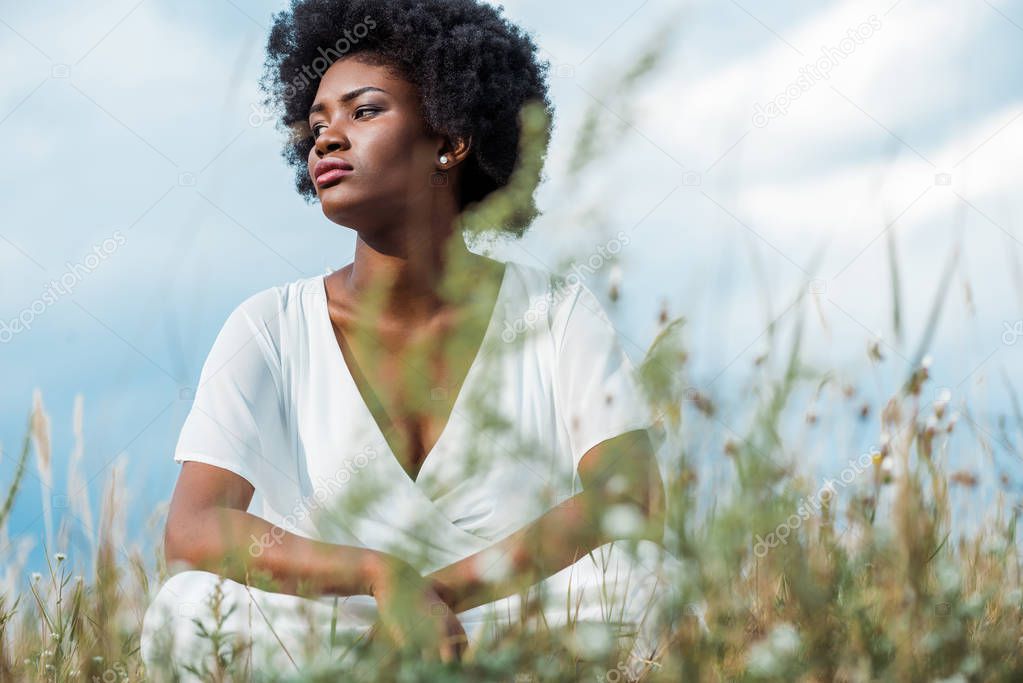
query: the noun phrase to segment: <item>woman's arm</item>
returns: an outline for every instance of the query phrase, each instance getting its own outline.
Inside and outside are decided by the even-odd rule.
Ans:
[[[184,462],[171,500],[164,537],[164,550],[167,561],[185,561],[196,569],[213,572],[239,582],[278,592],[304,596],[324,594],[342,595],[373,594],[373,581],[378,578],[387,558],[376,551],[357,547],[319,542],[291,533],[245,511],[254,493],[252,485],[242,477],[225,469],[194,461]]]
[[[443,662],[460,658],[466,639],[461,623],[433,588],[412,566],[388,554],[358,547],[320,542],[287,532],[245,511],[255,491],[250,483],[233,472],[203,463],[185,461],[175,489],[165,531],[164,548],[167,561],[182,560],[197,568],[266,590],[306,597],[330,594],[343,596],[365,594],[375,597],[384,631],[394,644],[417,646],[425,659],[438,654]]]
[[[646,524],[639,536],[660,543],[663,537],[664,511],[664,490],[648,432],[644,430],[636,430],[603,442],[588,451],[580,461],[579,470],[583,491],[545,513],[531,523],[490,547],[428,575],[438,593],[456,613],[520,592],[572,564],[589,551],[615,539],[606,532],[602,524],[603,514],[613,505],[633,506]],[[502,563],[509,567],[504,579],[488,579],[484,577]]]

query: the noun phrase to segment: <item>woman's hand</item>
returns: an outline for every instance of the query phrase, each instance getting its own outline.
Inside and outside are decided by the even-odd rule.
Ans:
[[[370,631],[369,637],[372,641],[380,632],[399,647],[412,646],[417,648],[425,658],[432,658],[439,654],[443,663],[460,659],[467,645],[467,637],[461,623],[455,614],[438,593],[431,582],[425,579],[409,564],[393,557],[383,557],[372,582],[371,593],[376,600],[380,618]]]

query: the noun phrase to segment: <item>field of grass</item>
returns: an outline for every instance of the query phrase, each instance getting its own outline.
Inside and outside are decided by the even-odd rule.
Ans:
[[[807,364],[802,349],[802,315],[784,346],[776,335],[750,369],[749,390],[733,396],[710,396],[688,382],[687,319],[665,319],[639,370],[644,387],[668,435],[662,461],[670,506],[665,545],[683,569],[670,577],[680,599],[658,601],[651,614],[668,632],[657,661],[627,660],[614,640],[568,628],[549,632],[514,628],[473,648],[459,664],[431,663],[381,643],[350,642],[355,662],[341,678],[329,661],[299,677],[282,671],[279,680],[498,681],[592,680],[601,681],[1023,681],[1023,588],[1016,531],[1020,508],[1007,497],[1008,486],[982,498],[977,529],[953,534],[951,488],[977,488],[977,473],[950,467],[950,442],[971,421],[967,408],[935,396],[927,350],[935,333],[931,324],[908,373],[886,361],[878,343],[864,350],[862,373],[886,376],[900,387],[883,401],[868,401],[831,372]],[[9,588],[0,596],[0,681],[173,681],[168,671],[146,671],[138,652],[142,616],[155,590],[168,576],[158,548],[152,557],[125,541],[122,475],[116,469],[107,483],[92,548],[69,548],[64,529],[47,541],[48,572],[28,576],[7,525],[27,469],[35,466],[42,481],[51,481],[50,424],[38,397],[0,511],[1,566]],[[820,429],[818,414],[839,415],[838,421],[867,426],[876,450],[848,458],[849,478],[814,483],[796,464],[822,460],[789,434],[794,415],[805,431]],[[247,659],[245,644],[217,630],[207,633],[211,657],[202,677],[211,681],[246,680],[259,672]],[[525,179],[471,217],[478,224],[494,224],[531,194],[539,168],[524,168]],[[658,62],[665,41],[654,39],[650,50],[608,90],[626,95]],[[596,157],[602,131],[596,115],[581,129],[571,168],[577,173]],[[727,474],[728,485],[714,491],[708,506],[699,494],[709,462]],[[720,448],[707,434],[722,434],[722,405],[745,407],[743,422],[732,421]],[[92,527],[88,499],[71,499],[68,510]],[[976,429],[964,448],[985,452],[990,446]],[[75,428],[79,444],[72,471],[81,455],[80,403]],[[945,290],[939,287],[931,321],[937,320]],[[152,519],[152,538],[159,537],[161,517]],[[223,618],[220,603],[208,607]],[[812,411],[802,399],[813,396]]]
[[[660,407],[674,464],[666,480],[671,504],[667,548],[682,561],[683,573],[672,577],[683,600],[658,602],[654,616],[671,629],[664,653],[655,663],[623,662],[620,651],[601,651],[571,629],[550,632],[513,630],[472,650],[460,665],[431,664],[379,644],[354,645],[362,663],[348,673],[352,680],[628,680],[639,672],[641,680],[916,681],[1019,680],[1023,677],[1020,568],[1016,531],[1019,508],[997,505],[1000,514],[971,536],[950,536],[949,486],[975,486],[969,472],[949,473],[942,463],[960,415],[943,403],[922,400],[929,390],[927,360],[878,411],[859,405],[847,389],[819,392],[818,405],[829,395],[856,420],[867,411],[879,431],[890,435],[874,453],[848,461],[856,482],[835,479],[830,487],[810,486],[798,472],[776,463],[786,447],[779,439],[782,417],[793,410],[791,395],[801,385],[817,386],[822,378],[801,365],[798,334],[792,346],[775,354],[784,370],[774,379],[760,378],[761,388],[744,435],[728,441],[720,454],[721,466],[734,469],[734,490],[722,491],[709,514],[696,512],[697,471],[692,464],[696,436],[714,425],[716,403],[685,388],[684,320],[668,321],[639,369],[652,402]],[[116,471],[108,483],[91,558],[53,552],[48,573],[21,577],[19,592],[0,596],[0,679],[15,681],[145,681],[139,650],[141,619],[153,590],[167,575],[161,561],[127,549],[117,530],[124,514]],[[2,537],[8,541],[7,520],[34,448],[41,478],[49,465],[49,419],[38,400],[1,511]],[[226,633],[211,632],[210,647],[219,654],[207,674],[208,681],[244,680],[245,649]],[[324,671],[293,680],[334,680],[326,664]],[[160,672],[148,672],[149,680],[173,680]],[[72,511],[82,512],[82,501],[70,501]],[[7,571],[19,572],[6,556]],[[769,366],[772,354],[757,363]]]

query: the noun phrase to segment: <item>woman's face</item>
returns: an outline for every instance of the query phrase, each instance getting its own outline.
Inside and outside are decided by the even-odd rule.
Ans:
[[[314,143],[308,158],[309,172],[325,215],[334,222],[370,234],[405,221],[410,211],[417,211],[417,203],[430,200],[431,192],[446,189],[432,186],[431,179],[439,167],[439,157],[444,149],[443,137],[429,135],[420,112],[419,94],[413,85],[393,75],[384,67],[367,64],[354,56],[336,61],[322,76],[310,112],[308,122]],[[346,162],[347,168],[324,171],[334,161]]]

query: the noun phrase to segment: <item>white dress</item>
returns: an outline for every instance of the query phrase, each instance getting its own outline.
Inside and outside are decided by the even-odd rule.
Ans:
[[[251,295],[230,314],[210,351],[174,453],[175,461],[193,460],[229,470],[248,480],[256,491],[248,511],[288,531],[322,541],[371,548],[399,555],[426,574],[491,546],[581,490],[576,467],[590,447],[628,431],[647,427],[658,445],[662,440],[615,330],[596,297],[580,280],[553,278],[548,271],[507,261],[492,317],[439,438],[414,481],[398,462],[360,393],[338,345],[329,319],[323,276],[308,277]],[[141,654],[149,665],[168,653],[177,665],[192,661],[211,648],[197,633],[194,618],[213,628],[207,600],[219,582],[226,605],[236,607],[223,628],[252,640],[254,657],[265,657],[285,668],[324,654],[314,643],[328,644],[331,631],[364,631],[376,621],[375,599],[367,595],[310,599],[251,588],[207,572],[185,571],[172,575],[157,591],[144,617]],[[661,568],[674,560],[650,541],[641,541],[639,561],[624,552],[622,542],[605,545],[537,585],[549,599],[543,615],[549,625],[564,624],[566,619],[595,620],[622,617],[637,624],[667,587]],[[517,618],[520,597],[514,596],[458,614],[472,643],[487,625]],[[274,539],[253,539],[249,551],[255,553]],[[569,584],[572,615],[567,615]]]

